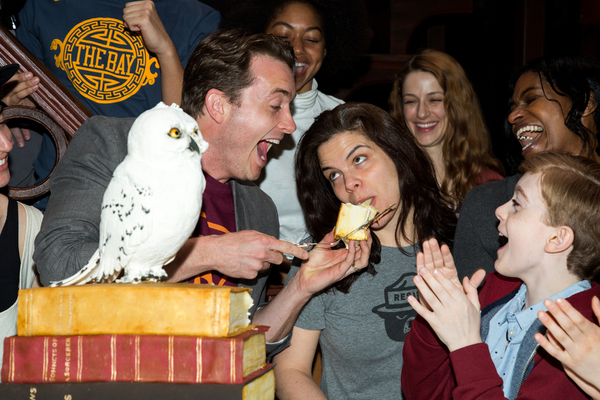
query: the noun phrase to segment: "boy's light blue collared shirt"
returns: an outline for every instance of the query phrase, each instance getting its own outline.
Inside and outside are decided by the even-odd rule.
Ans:
[[[537,314],[539,310],[547,311],[542,301],[523,310],[525,305],[527,289],[524,283],[514,298],[502,307],[490,321],[489,332],[485,342],[489,347],[492,360],[500,377],[504,383],[503,388],[504,394],[508,399],[517,354],[526,332],[537,318]],[[589,281],[583,279],[549,298],[553,301],[560,297],[565,299],[577,293],[590,289],[591,285]]]

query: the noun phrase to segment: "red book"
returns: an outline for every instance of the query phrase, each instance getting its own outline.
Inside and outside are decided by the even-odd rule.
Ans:
[[[5,339],[1,378],[3,382],[25,383],[96,382],[162,382],[185,383],[242,383],[245,377],[266,365],[265,336],[266,327],[259,326],[235,336],[227,338],[214,338],[187,336],[132,335],[49,336],[27,337],[14,336]]]

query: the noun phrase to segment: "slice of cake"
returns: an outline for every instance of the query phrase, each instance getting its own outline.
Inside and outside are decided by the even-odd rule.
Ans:
[[[335,239],[341,238],[347,235],[362,225],[371,221],[372,221],[379,211],[376,208],[370,205],[370,199],[359,205],[355,205],[348,203],[342,203],[339,212],[335,232]],[[366,227],[353,233],[347,237],[345,241],[350,240],[367,240],[367,227]]]

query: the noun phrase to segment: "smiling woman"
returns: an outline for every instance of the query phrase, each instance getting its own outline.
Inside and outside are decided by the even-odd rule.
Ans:
[[[4,338],[16,334],[17,330],[16,322],[17,318],[17,302],[18,290],[31,287],[34,283],[35,275],[32,257],[35,237],[41,224],[42,216],[40,211],[32,207],[24,205],[13,200],[0,193],[0,270],[2,274],[0,281],[0,339],[3,343]],[[0,102],[0,192],[8,184],[10,176],[7,160],[14,143],[11,131],[6,124],[2,115],[2,111],[5,105]],[[9,80],[18,69],[17,64],[0,67],[0,88]],[[0,345],[0,359],[2,356],[3,349]]]
[[[480,184],[495,181],[503,178],[503,169],[500,162],[492,154],[490,136],[482,115],[478,99],[464,70],[456,60],[447,54],[438,51],[426,49],[410,59],[396,78],[389,98],[390,114],[399,121],[405,122],[420,144],[430,156],[435,166],[437,179],[443,191],[458,209],[469,190]]]
[[[523,67],[512,77],[509,87],[511,94],[509,101],[510,108],[505,124],[506,141],[518,140],[522,152],[508,160],[509,168],[515,170],[523,159],[542,151],[565,152],[586,157],[600,163],[598,128],[600,124],[600,114],[597,101],[600,97],[600,62],[591,56],[579,55],[535,59]],[[465,199],[456,231],[454,255],[460,276],[468,276],[480,267],[488,272],[493,271],[499,245],[498,233],[494,210],[512,197],[515,186],[521,175],[517,174],[500,181],[474,188]]]
[[[295,189],[293,166],[296,145],[304,132],[310,127],[314,120],[321,112],[335,107],[343,101],[320,92],[315,77],[324,79],[332,75],[341,67],[349,67],[356,58],[366,47],[369,38],[364,9],[363,0],[268,0],[260,2],[248,1],[229,15],[224,15],[223,27],[240,27],[253,32],[265,32],[291,44],[294,50],[295,60],[295,81],[296,97],[292,104],[292,115],[297,127],[290,137],[284,138],[278,148],[271,150],[271,159],[266,166],[259,182],[260,188],[268,194],[275,202],[279,215],[281,239],[295,243],[303,241],[307,234],[305,222]]]
[[[600,114],[597,103],[600,93],[600,62],[590,56],[580,55],[551,58],[539,58],[527,64],[514,75],[509,84],[509,89],[513,96],[509,99],[510,111],[506,119],[505,130],[507,140],[518,139],[522,149],[520,156],[509,159],[510,166],[516,169],[524,157],[545,150],[568,152],[575,155],[580,155],[600,161],[598,130],[600,126]]]

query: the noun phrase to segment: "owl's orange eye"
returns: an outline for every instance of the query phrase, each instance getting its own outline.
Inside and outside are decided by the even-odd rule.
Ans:
[[[198,134],[199,132],[197,128],[194,129],[194,134]]]
[[[179,129],[177,128],[172,128],[169,132],[169,136],[177,139],[181,137],[181,134]]]

